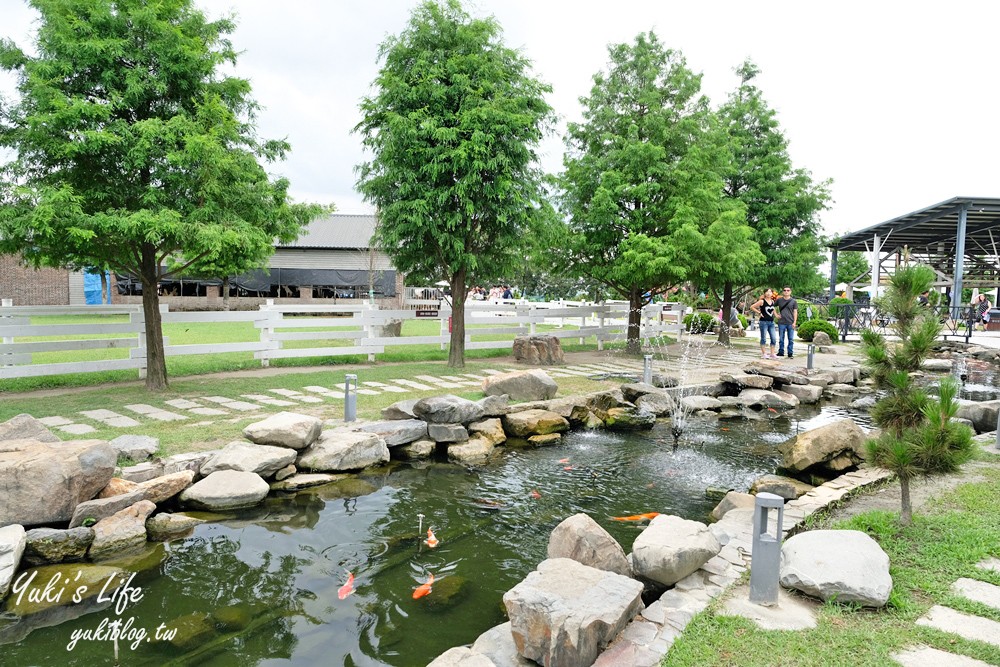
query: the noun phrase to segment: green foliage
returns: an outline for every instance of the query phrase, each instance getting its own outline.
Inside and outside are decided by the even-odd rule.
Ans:
[[[834,325],[825,320],[817,319],[812,319],[802,323],[797,326],[796,333],[799,338],[805,341],[812,341],[817,331],[822,331],[828,334],[834,343],[838,340],[839,333]]]
[[[840,251],[837,255],[837,267],[836,282],[849,284],[870,271],[869,261],[865,253],[858,251]]]
[[[552,245],[550,255],[554,269],[588,276],[630,301],[631,311],[628,332],[629,351],[638,352],[639,312],[645,292],[657,292],[688,279],[699,258],[708,256],[726,271],[762,261],[752,239],[742,232],[742,207],[723,204],[721,174],[726,162],[725,137],[714,124],[707,99],[700,94],[701,77],[691,71],[681,53],[665,48],[652,32],[638,35],[632,43],[610,45],[608,70],[596,74],[589,96],[582,98],[583,123],[568,123],[564,171],[557,179],[559,205],[567,220],[562,243]],[[724,264],[722,253],[739,252],[739,260]],[[712,225],[717,238],[707,238]]]
[[[704,333],[713,331],[718,321],[714,316],[708,313],[698,312],[694,312],[684,316],[682,322],[685,330],[694,333]]]
[[[142,279],[149,348],[147,387],[164,388],[167,383],[155,287],[160,279],[200,263],[224,262],[235,273],[260,263],[277,239],[290,242],[320,208],[289,204],[285,179],[270,180],[260,161],[280,161],[290,147],[285,142],[260,140],[254,127],[256,109],[248,81],[219,73],[219,67],[235,65],[237,54],[227,37],[235,27],[230,19],[210,22],[186,0],[150,3],[143,0],[33,0],[40,19],[34,56],[7,41],[0,44],[0,66],[18,77],[19,100],[0,109],[0,146],[15,156],[3,166],[0,181],[0,252],[20,252],[31,264],[116,270]]]
[[[828,305],[828,313],[830,318],[837,319],[841,317],[845,314],[846,310],[837,306],[844,304],[848,304],[852,305],[855,303],[852,300],[845,297],[841,297],[837,296],[829,300]]]
[[[374,158],[358,166],[358,191],[379,210],[380,222],[375,234],[379,246],[389,254],[398,270],[428,279],[447,278],[452,286],[454,317],[450,363],[464,365],[464,302],[468,284],[487,283],[510,274],[524,256],[525,238],[535,217],[544,213],[535,147],[542,138],[552,113],[543,96],[550,87],[529,76],[530,62],[501,41],[501,28],[494,19],[472,19],[456,0],[439,4],[428,1],[416,8],[401,35],[388,37],[380,48],[381,69],[374,82],[374,94],[361,100],[362,119],[355,129]]]
[[[794,285],[798,294],[810,294],[822,290],[826,280],[817,272],[825,257],[819,233],[818,213],[826,208],[830,198],[828,182],[815,183],[807,170],[794,168],[788,152],[788,142],[779,125],[775,111],[770,108],[755,82],[760,70],[748,60],[734,70],[741,82],[718,111],[721,121],[729,136],[731,158],[725,174],[725,196],[740,203],[746,208],[746,222],[752,230],[752,236],[766,260],[748,269],[752,278],[743,282],[774,286]]]
[[[912,375],[927,357],[942,326],[933,312],[919,304],[918,297],[929,288],[934,279],[934,272],[926,266],[911,266],[900,269],[894,274],[885,296],[875,303],[880,311],[891,319],[898,342],[890,344],[885,336],[870,330],[862,332],[862,351],[877,387],[883,394],[871,411],[873,422],[883,430],[880,438],[867,442],[869,462],[893,471],[900,478],[902,503],[901,521],[905,524],[912,522],[908,483],[913,476],[953,470],[968,458],[969,438],[968,429],[960,429],[949,420],[955,415],[957,387],[952,379],[941,381],[938,400],[929,400],[925,392],[915,384]]]

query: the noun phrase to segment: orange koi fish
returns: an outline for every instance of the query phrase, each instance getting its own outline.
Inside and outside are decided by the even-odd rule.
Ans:
[[[534,499],[538,499],[542,498],[541,493],[534,489],[530,492],[530,496]]]
[[[563,470],[566,471],[570,471],[574,469],[574,466],[568,465],[569,466],[564,466]]]
[[[621,517],[612,517],[613,520],[620,521],[640,521],[651,520],[661,514],[658,512],[649,512],[646,513]]]
[[[439,540],[436,537],[431,528],[428,528],[427,537],[423,542],[430,548],[434,548],[439,544]]]
[[[719,431],[728,431],[731,429],[724,427],[723,427],[719,429],[721,430]]]
[[[773,413],[777,413],[777,410],[769,407],[767,410]]]
[[[354,577],[353,573],[348,573],[348,577],[346,583],[338,589],[338,597],[341,601],[355,592],[354,585]]]
[[[563,458],[558,461],[558,463],[564,464],[569,463],[570,459],[568,458]]]
[[[413,599],[418,599],[427,595],[431,592],[432,588],[431,588],[434,581],[434,577],[433,573],[429,573],[429,580],[415,589],[412,595]]]

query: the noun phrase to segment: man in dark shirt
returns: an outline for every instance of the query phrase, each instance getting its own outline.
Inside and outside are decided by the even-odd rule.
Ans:
[[[782,291],[782,295],[775,302],[778,312],[777,322],[778,326],[778,349],[777,356],[784,356],[786,334],[787,336],[787,355],[789,359],[793,358],[793,344],[798,314],[797,301],[792,296],[791,287],[785,286]]]

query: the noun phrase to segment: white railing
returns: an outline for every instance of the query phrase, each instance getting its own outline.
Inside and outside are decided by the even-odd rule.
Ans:
[[[374,305],[262,305],[258,311],[172,311],[161,305],[162,324],[251,322],[258,331],[257,341],[171,345],[168,336],[164,340],[164,354],[170,356],[250,352],[266,367],[275,358],[365,355],[372,361],[389,346],[438,344],[444,350],[450,341],[449,329],[452,311],[448,303],[437,301],[417,309],[386,310]],[[140,378],[145,376],[147,353],[142,306],[10,306],[6,300],[0,308],[0,379],[125,369],[137,369]],[[542,302],[499,301],[466,303],[466,349],[507,348],[515,335],[535,334],[539,325],[555,325],[544,333],[561,338],[577,338],[582,342],[593,335],[600,350],[605,342],[626,337],[628,303]],[[679,307],[665,311],[664,304],[653,304],[642,309],[642,335],[646,340],[666,333],[679,334],[684,310]],[[127,358],[51,363],[33,363],[33,353],[127,348]],[[383,329],[397,322],[423,318],[440,320],[439,334],[419,336],[388,336]],[[48,323],[32,324],[32,316],[128,316],[128,322]],[[311,341],[309,346],[285,346],[291,341]],[[485,336],[503,335],[505,340],[481,340]],[[44,340],[69,336],[75,339]],[[30,337],[42,340],[25,341]]]

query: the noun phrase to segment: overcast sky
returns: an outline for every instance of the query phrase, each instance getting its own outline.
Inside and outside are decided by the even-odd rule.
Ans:
[[[465,5],[473,15],[494,15],[503,27],[505,41],[533,61],[535,74],[554,88],[549,100],[561,120],[556,133],[542,145],[543,169],[560,171],[565,121],[580,119],[579,97],[589,93],[593,74],[607,65],[607,44],[631,41],[638,32],[653,29],[667,46],[683,52],[692,70],[703,73],[703,90],[717,106],[738,83],[732,69],[748,57],[763,71],[757,82],[788,136],[793,164],[810,170],[816,180],[832,179],[833,204],[821,217],[827,234],[850,232],[955,196],[1000,196],[996,163],[1000,150],[998,56],[993,33],[1000,22],[1000,3],[983,1],[921,2],[731,2],[480,0]],[[252,81],[255,98],[265,107],[258,124],[262,137],[287,137],[293,148],[288,160],[274,169],[291,180],[293,196],[300,201],[333,202],[342,213],[371,212],[354,189],[354,166],[364,159],[358,136],[350,132],[359,120],[358,104],[378,72],[377,49],[384,37],[402,31],[417,0],[371,0],[367,2],[309,0],[202,0],[197,3],[212,18],[234,11],[239,24],[232,41],[243,52],[236,72]],[[25,47],[31,44],[33,13],[21,0],[0,0],[0,34]],[[10,93],[10,79],[0,82],[0,90]]]

